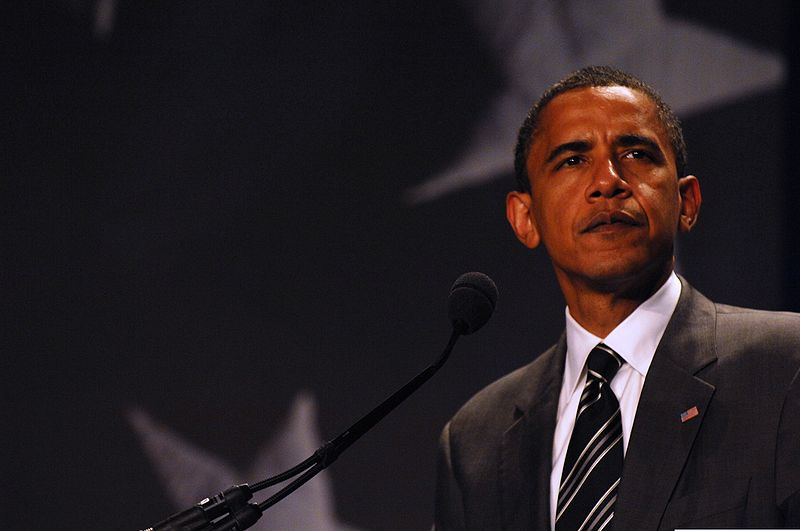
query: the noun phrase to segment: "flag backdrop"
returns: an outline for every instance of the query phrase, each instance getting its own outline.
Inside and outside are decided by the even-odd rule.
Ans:
[[[785,195],[794,167],[787,137],[787,12],[780,1],[733,6],[730,2],[449,1],[425,3],[377,2],[130,2],[126,0],[64,0],[9,9],[3,40],[2,276],[5,317],[2,328],[3,527],[32,529],[140,529],[235,483],[256,482],[304,459],[429,364],[443,348],[450,332],[445,303],[453,279],[475,269],[493,277],[501,291],[497,311],[484,330],[462,339],[445,368],[320,476],[266,513],[254,529],[427,529],[431,523],[436,441],[443,424],[471,394],[552,344],[563,326],[563,303],[543,250],[532,254],[517,243],[504,221],[503,195],[514,185],[510,169],[514,135],[531,100],[548,84],[585,63],[611,63],[640,75],[662,92],[684,120],[692,171],[700,177],[705,201],[696,231],[679,242],[679,268],[700,290],[720,301],[776,310],[799,304],[785,297],[792,213]]]

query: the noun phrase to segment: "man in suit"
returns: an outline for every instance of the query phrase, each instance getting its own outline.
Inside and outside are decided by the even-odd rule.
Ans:
[[[688,232],[697,220],[701,199],[698,179],[686,171],[686,149],[678,120],[653,90],[635,77],[607,67],[586,67],[551,87],[532,108],[520,131],[516,155],[518,190],[507,194],[507,218],[519,241],[532,249],[544,244],[566,302],[566,330],[557,343],[530,363],[478,392],[445,426],[440,443],[435,524],[437,530],[512,529],[589,529],[646,530],[688,528],[800,527],[800,315],[739,308],[712,303],[674,272],[674,242],[677,232]]]

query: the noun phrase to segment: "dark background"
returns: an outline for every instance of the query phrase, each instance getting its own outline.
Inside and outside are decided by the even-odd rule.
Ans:
[[[68,1],[7,9],[3,51],[2,235],[4,323],[2,327],[3,526],[34,529],[139,529],[175,511],[124,412],[138,406],[193,444],[244,470],[262,444],[272,438],[299,390],[309,390],[317,400],[320,437],[333,437],[427,365],[450,335],[444,307],[451,282],[464,271],[486,271],[500,287],[500,302],[491,323],[477,335],[463,338],[442,372],[353,447],[330,470],[338,520],[365,529],[426,529],[431,522],[436,440],[443,424],[471,394],[552,344],[563,326],[563,303],[544,252],[531,253],[518,244],[505,223],[503,199],[513,182],[512,175],[413,207],[402,201],[403,191],[442,170],[458,152],[482,107],[502,84],[502,72],[458,2],[238,3],[118,2],[113,33],[101,38],[93,33],[92,2]],[[697,229],[679,243],[681,270],[703,293],[718,301],[769,309],[800,309],[797,203],[800,195],[795,165],[797,41],[787,33],[792,21],[784,3],[668,2],[667,14],[722,31],[739,40],[787,57],[787,83],[684,119],[692,171],[700,177],[705,200]],[[254,483],[266,474],[236,480]]]

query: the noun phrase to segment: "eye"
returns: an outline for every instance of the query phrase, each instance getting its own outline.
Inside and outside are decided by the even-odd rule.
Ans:
[[[652,160],[652,156],[648,152],[641,150],[631,150],[623,155],[623,158],[632,159],[647,159]]]
[[[561,161],[557,166],[557,168],[575,166],[582,163],[584,159],[578,155],[574,155],[569,157],[568,157]]]

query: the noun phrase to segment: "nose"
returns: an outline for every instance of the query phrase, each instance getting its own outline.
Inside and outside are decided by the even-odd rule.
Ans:
[[[613,160],[608,159],[599,163],[593,172],[591,181],[587,187],[586,192],[586,196],[590,201],[599,199],[616,197],[625,198],[631,194],[631,190],[620,169]]]

